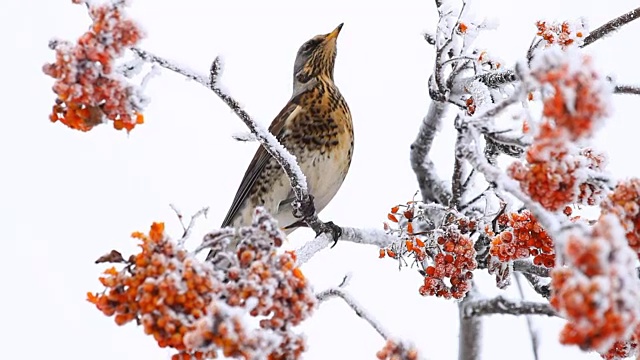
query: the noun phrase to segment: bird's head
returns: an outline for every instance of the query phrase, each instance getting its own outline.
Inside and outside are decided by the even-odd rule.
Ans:
[[[333,80],[333,73],[335,60],[337,52],[336,41],[343,24],[339,24],[331,33],[318,35],[307,41],[299,48],[295,62],[294,69],[294,89],[299,86],[308,82],[312,79],[321,76]]]

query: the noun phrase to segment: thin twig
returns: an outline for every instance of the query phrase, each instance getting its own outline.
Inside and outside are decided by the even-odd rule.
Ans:
[[[531,342],[532,349],[533,355],[535,360],[539,360],[539,337],[538,332],[534,330],[532,319],[530,315],[525,315],[528,330]],[[525,299],[524,290],[522,285],[522,281],[521,276],[515,273],[515,278],[521,299],[523,300]]]
[[[640,8],[637,8],[616,18],[610,21],[591,32],[584,40],[584,42],[580,47],[585,47],[598,40],[602,38],[606,35],[617,30],[624,25],[640,17]]]
[[[329,299],[336,297],[343,299],[346,304],[360,317],[369,323],[385,340],[389,339],[390,335],[382,326],[379,322],[375,320],[371,314],[359,304],[357,302],[351,295],[347,293],[343,290],[339,288],[332,288],[321,292],[317,294],[316,297],[321,303]]]
[[[185,224],[183,216],[181,212],[174,204],[170,204],[171,209],[175,212],[178,218],[183,229],[183,234],[178,243],[181,247],[190,236],[193,228],[197,219],[202,216],[206,218],[209,208],[205,207],[199,210],[199,211],[192,215],[188,224]]]

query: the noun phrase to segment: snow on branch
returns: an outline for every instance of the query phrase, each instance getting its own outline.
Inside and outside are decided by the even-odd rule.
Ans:
[[[385,231],[377,229],[361,229],[346,227],[342,227],[342,232],[340,237],[340,241],[347,241],[360,244],[374,245],[381,248],[385,248],[398,241],[397,237],[387,234]],[[312,240],[307,242],[295,251],[297,256],[297,264],[302,265],[312,258],[316,253],[325,248],[333,241],[329,236],[319,236]]]
[[[640,16],[640,7],[639,7],[624,14],[610,21],[591,32],[585,39],[581,47],[585,47],[609,34],[619,29],[623,26],[634,20],[638,19]]]
[[[389,332],[360,304],[348,293],[344,289],[350,279],[348,274],[338,287],[328,289],[316,294],[316,298],[320,304],[332,298],[341,298],[355,313],[355,314],[369,323],[380,336],[387,341],[383,349],[377,352],[377,358],[381,360],[393,360],[397,359],[416,360],[421,359],[415,346],[411,343],[393,338]]]
[[[511,301],[500,296],[490,299],[480,299],[464,303],[461,308],[463,316],[468,318],[472,317],[498,314],[521,315],[535,315],[558,316],[557,312],[547,303],[523,301]]]
[[[434,202],[445,205],[448,205],[451,194],[446,185],[438,176],[435,169],[435,166],[429,157],[429,153],[433,144],[434,139],[446,111],[446,104],[441,102],[433,101],[430,105],[427,115],[423,119],[415,141],[411,145],[410,159],[413,171],[416,175],[422,196],[424,202]]]
[[[331,288],[317,294],[316,297],[320,303],[321,303],[332,298],[341,298],[356,314],[358,316],[369,323],[375,330],[379,334],[385,339],[389,339],[390,335],[388,331],[382,327],[382,325],[361,305],[349,294],[340,288]]]

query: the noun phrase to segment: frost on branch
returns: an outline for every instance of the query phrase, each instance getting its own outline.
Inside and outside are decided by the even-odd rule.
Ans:
[[[564,246],[564,258],[566,267],[558,267],[551,272],[553,293],[549,303],[568,321],[561,333],[560,339],[562,343],[579,345],[582,350],[595,350],[604,354],[618,341],[628,339],[640,321],[640,283],[635,266],[637,258],[624,241],[624,230],[615,215],[602,215],[590,233],[573,232],[569,235]]]
[[[442,224],[434,229],[427,211],[431,208],[420,202],[411,201],[406,205],[393,207],[387,218],[397,224],[397,228],[393,228],[388,224],[384,225],[389,233],[398,236],[400,241],[385,249],[380,249],[380,257],[388,256],[398,260],[401,265],[405,257],[409,257],[421,270],[424,276],[424,283],[419,289],[420,295],[460,299],[464,297],[470,288],[473,275],[472,271],[476,269],[477,265],[475,258],[476,254],[470,235],[476,231],[477,223],[455,213],[445,213],[442,219]]]
[[[626,231],[626,237],[630,247],[637,253],[640,259],[640,179],[634,178],[627,181],[622,181],[617,185],[615,189],[601,205],[603,213],[610,213],[616,215]]]
[[[163,223],[153,223],[149,234],[134,233],[133,237],[141,241],[141,252],[130,257],[121,271],[110,268],[100,280],[106,288],[103,293],[88,293],[88,300],[107,316],[114,316],[117,324],[122,325],[134,320],[143,326],[146,334],[153,335],[160,347],[171,347],[178,351],[172,359],[215,357],[221,352],[224,356],[251,359],[298,359],[306,348],[304,338],[291,330],[310,315],[316,306],[316,299],[304,275],[295,265],[295,254],[288,252],[280,253],[276,251],[284,236],[271,216],[260,207],[256,212],[252,226],[238,229],[237,233],[228,229],[222,229],[207,235],[206,243],[225,242],[227,236],[240,236],[241,240],[236,253],[228,257],[226,272],[215,268],[211,263],[204,263],[165,235]],[[251,316],[259,318],[259,328],[253,328],[247,320]]]
[[[50,41],[50,47],[56,52],[56,59],[54,63],[44,65],[43,72],[55,79],[53,90],[57,96],[50,118],[52,122],[59,121],[72,129],[87,131],[108,120],[113,121],[113,125],[117,130],[125,129],[129,131],[143,122],[142,110],[146,102],[137,87],[128,83],[114,68],[116,60],[122,56],[125,50],[137,44],[143,35],[140,29],[124,12],[125,1],[114,1],[104,4],[89,4],[89,14],[93,22],[88,31],[79,38],[75,44],[65,41]],[[73,1],[80,4],[85,2]]]

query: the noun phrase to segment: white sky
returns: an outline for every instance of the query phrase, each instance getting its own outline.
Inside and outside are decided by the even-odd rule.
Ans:
[[[174,203],[187,215],[210,205],[209,219],[199,223],[192,246],[206,230],[217,227],[227,211],[241,177],[257,145],[233,142],[231,135],[246,128],[207,88],[166,71],[151,81],[147,93],[153,100],[145,113],[146,123],[128,135],[104,126],[87,133],[74,132],[59,124],[51,124],[47,117],[53,103],[52,80],[41,72],[42,65],[55,57],[46,44],[53,37],[75,40],[90,23],[84,9],[66,0],[6,1],[0,3],[1,60],[4,124],[0,136],[0,220],[4,251],[0,265],[3,287],[0,298],[0,321],[6,330],[0,341],[4,358],[37,359],[55,357],[105,359],[169,359],[170,351],[157,348],[154,341],[133,324],[120,328],[85,301],[85,292],[101,289],[96,277],[104,267],[92,264],[96,258],[114,247],[127,255],[135,250],[135,241],[128,237],[133,230],[147,230],[152,221],[166,221],[168,233],[180,234],[179,223],[167,204]],[[320,2],[270,1],[168,1],[134,0],[130,12],[145,28],[149,36],[140,46],[205,73],[215,55],[224,55],[226,67],[222,82],[256,119],[267,125],[290,97],[293,59],[302,42],[319,33],[326,33],[343,21],[335,78],[352,111],[356,135],[354,160],[342,189],[320,218],[355,227],[380,227],[390,206],[410,200],[417,187],[408,159],[408,150],[429,103],[426,84],[433,64],[433,49],[421,38],[421,31],[435,29],[436,12],[433,0],[349,2],[326,0]],[[457,358],[457,310],[455,302],[419,297],[420,275],[410,268],[399,272],[394,261],[377,259],[377,248],[341,243],[311,260],[303,269],[319,291],[339,283],[346,272],[354,274],[349,290],[393,335],[416,342],[423,354],[433,360]],[[535,32],[534,20],[586,17],[593,28],[637,6],[633,1],[484,0],[471,7],[479,17],[490,16],[500,19],[499,30],[482,35],[478,42],[509,64],[523,56]],[[344,358],[371,359],[384,344],[381,338],[339,300],[324,304],[302,328],[310,338],[307,359]],[[612,155],[609,169],[619,177],[640,175],[636,152],[638,124],[636,111],[639,97],[615,96],[616,113],[598,137],[598,146]],[[615,36],[589,47],[599,67],[626,83],[639,84],[637,37],[640,23],[633,23]],[[511,359],[517,350],[525,353],[518,359],[531,359],[524,319],[507,316],[487,317],[483,359]],[[535,322],[542,336],[542,358],[600,358],[556,343],[562,320],[541,318]],[[446,124],[432,154],[443,176],[449,178],[453,161],[451,123]],[[302,229],[289,238],[295,248],[313,235]],[[497,293],[490,278],[481,277],[488,293]],[[517,296],[513,288],[504,295]]]

